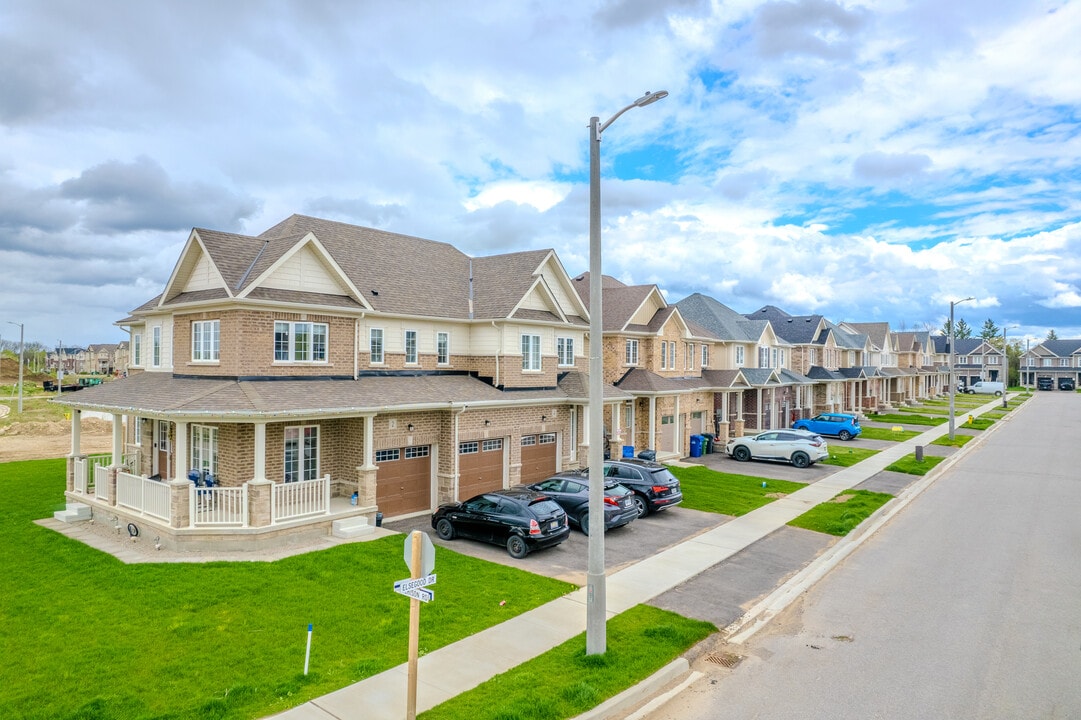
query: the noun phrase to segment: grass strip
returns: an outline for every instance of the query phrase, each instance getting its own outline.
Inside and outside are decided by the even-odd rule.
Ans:
[[[826,465],[848,467],[876,454],[881,451],[868,448],[840,446],[835,444],[830,446],[830,453],[828,458],[818,461]]]
[[[670,471],[679,479],[684,497],[682,506],[697,510],[732,516],[740,516],[768,504],[780,496],[792,493],[804,487],[802,483],[720,472],[700,465],[689,467],[669,466]]]
[[[711,623],[686,618],[674,613],[645,605],[638,605],[606,622],[606,653],[586,656],[584,633],[529,661],[419,715],[422,720],[560,720],[578,715],[645,679],[697,643],[717,630]]]
[[[910,454],[903,457],[886,467],[885,470],[916,475],[924,475],[944,459],[943,457],[932,456],[924,455],[923,461],[917,461],[914,454]]]
[[[863,426],[859,438],[863,439],[891,441],[900,442],[919,435],[923,431],[901,430],[894,430],[891,428],[883,428]]]
[[[975,438],[976,436],[964,434],[955,434],[955,435],[952,441],[947,434],[940,437],[929,444],[948,447],[961,447]]]
[[[936,426],[947,422],[949,418],[914,414],[888,413],[884,414],[871,414],[866,417],[870,421],[885,423],[895,423],[899,425],[910,424]]]
[[[837,536],[844,536],[895,496],[894,495],[863,490],[848,490],[838,495],[829,502],[821,503],[805,513],[790,521],[788,525]]]
[[[65,460],[61,459],[0,464],[0,565],[5,569],[4,590],[0,595],[0,678],[0,717],[28,720],[180,720],[200,718],[249,719],[272,715],[407,661],[409,601],[393,592],[393,582],[407,576],[401,535],[339,546],[273,562],[153,563],[126,565],[111,556],[31,522],[49,514],[63,496]],[[420,644],[422,655],[566,594],[574,585],[436,548],[437,598],[422,609]],[[308,622],[314,625],[310,675],[302,675]]]

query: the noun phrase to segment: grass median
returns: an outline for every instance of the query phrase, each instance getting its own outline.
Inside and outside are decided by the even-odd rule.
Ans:
[[[391,590],[394,581],[407,576],[401,536],[348,544],[272,562],[154,563],[125,565],[115,558],[32,522],[48,515],[63,501],[64,459],[0,464],[0,562],[5,572],[5,590],[0,595],[0,644],[5,649],[0,664],[0,717],[29,720],[259,719],[406,662],[409,601]],[[574,587],[570,584],[438,548],[436,601],[422,607],[420,652],[430,652],[563,595]],[[309,676],[302,675],[308,623],[314,624]]]
[[[893,495],[863,490],[847,490],[834,497],[831,501],[820,504],[789,522],[789,526],[797,527],[842,537],[847,534],[883,505],[894,497]]]
[[[719,472],[703,466],[697,465],[691,467],[669,466],[670,471],[679,479],[684,497],[682,507],[732,516],[740,516],[772,502],[779,497],[792,493],[804,487],[803,483]]]

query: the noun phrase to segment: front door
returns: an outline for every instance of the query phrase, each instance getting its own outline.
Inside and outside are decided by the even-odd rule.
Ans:
[[[172,460],[172,450],[170,440],[170,422],[157,419],[155,423],[154,460],[154,473],[166,480],[173,479],[172,474],[173,465]]]

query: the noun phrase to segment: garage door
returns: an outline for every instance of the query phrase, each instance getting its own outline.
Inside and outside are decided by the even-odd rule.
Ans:
[[[477,495],[504,487],[504,445],[502,437],[489,440],[461,442],[459,446],[459,483],[458,500],[465,500]]]
[[[521,482],[525,484],[541,481],[549,477],[557,472],[557,446],[555,433],[543,433],[545,434],[523,436],[521,440],[522,463]]]
[[[376,479],[377,483],[376,501],[380,512],[389,518],[405,514],[430,510],[432,504],[430,446],[412,446],[400,448],[375,451],[375,462],[378,467]]]

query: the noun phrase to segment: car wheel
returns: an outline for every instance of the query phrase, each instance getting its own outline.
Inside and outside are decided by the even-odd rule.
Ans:
[[[448,519],[442,518],[437,522],[436,529],[436,534],[440,539],[449,541],[455,538],[456,533],[452,524]]]
[[[995,394],[996,397],[1001,396],[1003,393],[1000,391],[996,391]]]
[[[750,460],[751,456],[749,449],[745,446],[738,446],[733,451],[732,455],[735,460],[742,462]]]
[[[520,559],[526,557],[529,551],[528,546],[524,539],[517,535],[511,535],[508,539],[506,545],[507,551],[513,558]]]
[[[791,460],[792,465],[797,468],[807,468],[810,464],[810,458],[805,452],[797,452],[792,455]]]
[[[841,430],[838,435],[839,439],[843,441],[848,441],[852,439],[852,435],[849,431],[845,430]]]
[[[578,518],[578,523],[581,530],[585,535],[589,536],[589,515],[588,511],[582,513]]]
[[[638,513],[638,517],[643,517],[649,513],[649,507],[645,498],[640,495],[636,494],[633,497],[633,501]]]

